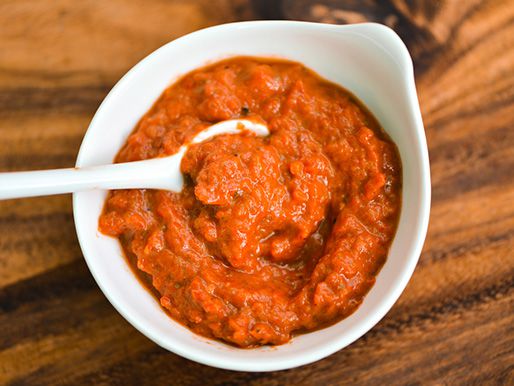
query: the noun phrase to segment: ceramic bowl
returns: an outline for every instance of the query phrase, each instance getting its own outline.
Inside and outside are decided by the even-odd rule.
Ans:
[[[243,350],[196,335],[167,316],[157,301],[140,283],[127,264],[118,241],[98,233],[98,221],[106,196],[106,191],[76,192],[73,197],[74,216],[78,237],[87,265],[102,291],[120,314],[142,333],[159,345],[183,357],[208,365],[226,369],[248,371],[268,371],[292,368],[321,359],[347,346],[371,329],[390,309],[401,294],[412,274],[418,260],[427,230],[430,202],[430,175],[426,141],[414,83],[412,60],[404,44],[392,30],[380,24],[332,25],[290,21],[256,21],[220,25],[195,32],[168,43],[148,56],[130,70],[108,94],[93,118],[81,146],[76,165],[80,167],[110,163],[138,121],[165,89],[178,78],[192,70],[218,60],[239,55],[282,58],[300,62],[325,78],[346,88],[363,101],[398,146],[403,166],[403,200],[398,229],[387,259],[374,285],[357,311],[345,319],[327,328],[297,336],[285,345]]]

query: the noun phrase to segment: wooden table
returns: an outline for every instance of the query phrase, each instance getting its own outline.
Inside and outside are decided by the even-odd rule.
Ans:
[[[285,18],[341,23],[371,20],[392,25],[406,42],[414,58],[418,90],[430,151],[433,186],[433,203],[428,238],[415,273],[399,301],[377,326],[349,347],[317,363],[288,371],[261,374],[223,371],[197,364],[165,351],[139,333],[115,311],[95,284],[82,258],[74,231],[70,195],[0,202],[0,384],[225,384],[300,385],[355,384],[514,384],[514,2],[497,0],[413,1],[344,0],[339,1],[269,0],[121,1],[53,1],[3,0],[0,4],[0,171],[65,167],[73,165],[83,135],[94,112],[110,88],[135,63],[163,43],[201,27],[240,19]]]

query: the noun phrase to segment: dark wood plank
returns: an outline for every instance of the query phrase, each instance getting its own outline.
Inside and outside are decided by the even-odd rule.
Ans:
[[[375,21],[390,25],[402,36],[414,58],[419,96],[428,139],[433,183],[433,202],[429,232],[420,263],[400,300],[378,325],[351,346],[319,362],[293,370],[262,374],[224,371],[200,365],[163,350],[136,331],[109,304],[86,269],[74,232],[70,197],[64,196],[0,201],[0,384],[143,384],[212,385],[427,384],[514,384],[514,0],[388,0],[279,0],[109,1],[76,2],[63,0],[49,2],[21,0],[0,2],[0,171],[60,167],[73,164],[82,137],[97,106],[118,78],[142,57],[169,40],[202,27],[228,21],[258,18],[284,18],[339,23]]]

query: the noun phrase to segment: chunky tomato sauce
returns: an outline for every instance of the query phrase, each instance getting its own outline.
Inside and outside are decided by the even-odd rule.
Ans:
[[[152,190],[121,190],[110,193],[99,223],[102,232],[119,238],[126,253],[159,298],[161,304],[173,318],[197,333],[243,347],[286,343],[294,333],[309,331],[337,321],[353,312],[375,281],[375,277],[382,266],[395,233],[401,204],[401,165],[395,146],[381,130],[374,118],[344,89],[321,78],[298,63],[254,58],[232,58],[189,73],[167,89],[153,107],[141,120],[117,156],[116,162],[133,161],[172,154],[208,125],[224,120],[242,117],[266,122],[272,134],[264,138],[248,134],[219,136],[190,148],[180,165],[187,181],[181,194]]]

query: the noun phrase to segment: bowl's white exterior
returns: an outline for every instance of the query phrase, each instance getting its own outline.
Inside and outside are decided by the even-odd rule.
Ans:
[[[136,328],[159,345],[179,355],[204,364],[226,369],[249,371],[267,371],[291,368],[319,360],[350,344],[371,329],[389,310],[403,291],[417,263],[427,230],[430,204],[430,177],[427,147],[414,82],[412,62],[405,45],[391,29],[377,24],[366,24],[339,26],[291,21],[257,21],[222,25],[195,32],[167,44],[144,59],[128,72],[109,93],[94,116],[81,146],[76,166],[85,166],[110,163],[142,115],[148,110],[164,89],[180,76],[207,63],[235,55],[244,55],[285,58],[301,62],[324,77],[345,87],[361,99],[377,118],[398,146],[403,164],[403,204],[398,230],[387,260],[373,287],[358,310],[352,315],[331,327],[295,337],[290,343],[281,346],[242,350],[197,336],[168,317],[150,293],[142,287],[127,265],[117,240],[104,236],[98,232],[98,220],[106,195],[104,191],[75,192],[73,199],[75,224],[82,251],[91,272],[105,295],[119,312]]]

